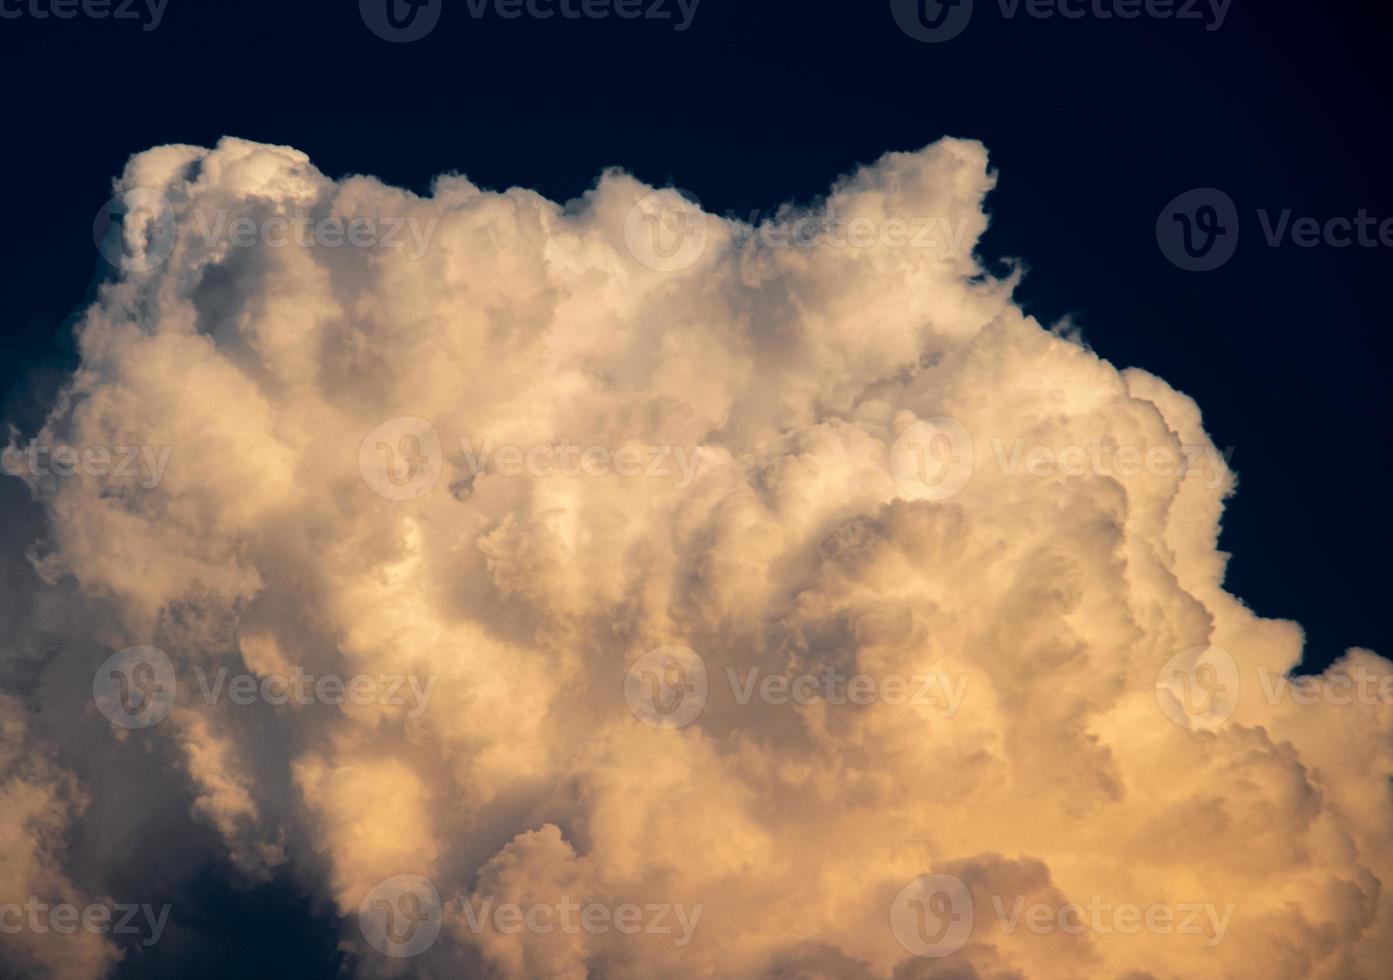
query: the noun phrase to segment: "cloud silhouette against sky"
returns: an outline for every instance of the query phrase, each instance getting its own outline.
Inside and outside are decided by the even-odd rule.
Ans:
[[[299,151],[226,138],[214,149],[162,146],[132,158],[116,189],[131,206],[99,239],[115,269],[79,322],[80,364],[41,431],[9,454],[42,514],[5,569],[15,627],[6,675],[27,691],[0,704],[0,799],[21,818],[1,841],[0,903],[112,901],[146,854],[152,878],[183,862],[218,860],[244,885],[287,875],[321,898],[361,976],[457,976],[482,964],[504,977],[1380,977],[1393,961],[1392,673],[1385,660],[1356,648],[1313,682],[1286,683],[1303,650],[1297,624],[1258,618],[1224,588],[1218,524],[1237,483],[1193,401],[1150,373],[1109,365],[1066,329],[1046,329],[1012,302],[1018,272],[996,275],[974,253],[995,179],[982,144],[948,138],[915,153],[892,153],[836,182],[824,200],[786,209],[753,228],[611,170],[583,197],[560,205],[519,187],[495,193],[448,174],[423,198],[365,177],[327,178]],[[113,724],[92,687],[99,664],[132,646],[158,649],[173,673],[158,723]],[[115,936],[23,933],[22,955],[59,977],[101,977],[123,950]],[[606,927],[502,929],[481,908],[601,906]],[[430,924],[428,948],[364,924],[377,900]],[[80,454],[64,472],[52,448],[142,448],[122,475]],[[1169,910],[1135,927],[1122,907]],[[636,930],[620,929],[620,906],[639,908]],[[95,821],[111,848],[86,845]]]

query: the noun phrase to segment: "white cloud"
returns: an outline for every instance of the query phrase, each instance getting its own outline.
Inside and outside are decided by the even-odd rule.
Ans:
[[[437,676],[428,711],[415,718],[389,704],[206,706],[186,684],[174,720],[128,740],[175,740],[196,807],[244,870],[325,864],[324,887],[367,974],[447,975],[481,956],[504,976],[673,976],[1378,977],[1390,964],[1390,703],[1270,704],[1256,678],[1299,663],[1302,635],[1294,624],[1259,619],[1225,591],[1216,531],[1233,474],[1005,472],[989,446],[1212,448],[1194,402],[1142,370],[1120,370],[1026,316],[973,256],[993,180],[982,145],[955,139],[887,157],[839,181],[816,212],[878,228],[895,219],[966,230],[962,249],[886,243],[781,247],[712,215],[701,216],[704,243],[679,269],[635,254],[633,213],[653,190],[619,171],[564,206],[519,188],[493,194],[451,175],[423,199],[361,176],[331,181],[296,150],[226,139],[215,150],[166,146],[133,158],[118,189],[153,188],[170,201],[178,233],[167,261],[108,282],[80,325],[82,365],[37,441],[75,446],[171,446],[167,469],[153,488],[108,476],[26,477],[48,517],[37,562],[53,590],[73,581],[101,612],[101,643],[158,645],[183,669],[228,662],[240,671]],[[703,907],[688,946],[661,934],[475,934],[448,910],[439,941],[406,965],[372,952],[353,923],[364,894],[393,875],[423,875],[448,895],[559,901],[572,888],[605,902]],[[1084,904],[1097,895],[1112,904],[1234,906],[1221,943],[1178,934],[1003,930],[991,900]],[[765,675],[947,676],[966,685],[954,714],[911,704],[737,703],[724,678],[755,666]],[[658,447],[701,453],[696,478],[576,472],[473,473],[465,451],[489,439],[503,446]],[[199,232],[218,211],[260,222],[295,214],[432,229],[426,246],[230,247]],[[977,910],[971,940],[950,958],[915,958],[890,929],[890,903],[916,877],[933,872],[965,880]],[[1180,651],[1212,644],[1231,653],[1244,686],[1231,718],[1211,731],[1175,725],[1156,702],[1157,671]],[[643,723],[625,704],[625,669],[648,651],[674,644],[697,652],[712,684],[700,717],[675,731]],[[895,440],[919,420],[953,418],[976,448],[962,489],[926,497],[890,465]],[[416,442],[363,443],[386,422],[425,419],[440,441],[439,479],[422,495],[379,492],[411,474]],[[919,446],[926,480],[965,446]],[[1358,650],[1330,671],[1390,672],[1387,662]],[[122,765],[154,765],[132,750]]]
[[[12,698],[0,695],[0,810],[5,816],[0,825],[0,934],[4,935],[2,961],[11,969],[37,978],[84,978],[101,976],[121,958],[117,949],[100,933],[79,928],[61,915],[55,920],[50,910],[61,904],[81,911],[100,901],[69,878],[61,865],[68,834],[85,801],[69,774],[54,765],[49,757],[52,749],[32,736],[24,707]]]

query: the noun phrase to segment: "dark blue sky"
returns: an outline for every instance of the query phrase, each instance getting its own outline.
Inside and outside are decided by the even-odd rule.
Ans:
[[[1256,209],[1318,217],[1393,216],[1387,134],[1387,31],[1372,8],[1235,0],[1218,31],[1196,21],[1007,18],[997,0],[979,0],[968,30],[948,43],[922,44],[897,29],[888,1],[811,3],[804,0],[702,0],[687,31],[661,21],[470,18],[466,0],[445,0],[437,29],[415,44],[386,44],[368,31],[353,1],[219,4],[170,0],[157,30],[129,21],[0,19],[8,151],[0,160],[11,232],[0,243],[6,280],[2,382],[7,416],[31,424],[33,399],[68,361],[68,317],[88,293],[97,267],[88,227],[130,153],[176,140],[208,145],[224,134],[298,146],[331,176],[363,171],[423,191],[433,174],[454,169],[491,188],[521,183],[560,199],[581,192],[607,164],[693,190],[710,210],[747,212],[822,193],[833,177],[890,149],[915,149],[947,133],[984,140],[1000,173],[984,255],[1023,258],[1029,271],[1020,297],[1046,323],[1070,315],[1103,357],[1151,370],[1199,400],[1217,444],[1232,448],[1242,487],[1224,525],[1232,589],[1263,614],[1295,618],[1309,629],[1309,657],[1322,664],[1351,644],[1393,649],[1381,620],[1387,534],[1386,288],[1393,248],[1266,247]],[[1221,188],[1235,200],[1247,232],[1233,261],[1213,273],[1184,273],[1166,261],[1155,242],[1156,215],[1177,194],[1200,185]]]
[[[5,0],[24,16],[0,20],[0,74],[8,98],[0,168],[11,231],[0,243],[6,280],[1,383],[7,417],[26,427],[70,355],[68,317],[89,292],[97,268],[89,224],[129,154],[175,140],[210,145],[223,134],[298,146],[331,176],[363,171],[423,191],[438,172],[456,170],[491,188],[521,183],[560,199],[581,192],[607,164],[693,190],[710,210],[747,212],[813,196],[854,165],[949,134],[984,140],[1000,173],[984,255],[1023,258],[1029,271],[1020,297],[1046,323],[1070,315],[1103,357],[1151,370],[1199,400],[1217,444],[1231,448],[1242,485],[1224,525],[1232,589],[1263,614],[1295,618],[1309,630],[1311,661],[1322,664],[1351,644],[1393,649],[1381,620],[1387,530],[1386,286],[1393,248],[1267,247],[1255,213],[1393,218],[1387,133],[1387,31],[1372,8],[1234,0],[1218,31],[1199,21],[1005,16],[998,0],[980,0],[966,32],[945,44],[919,43],[897,28],[888,1],[811,3],[804,0],[702,0],[687,31],[661,21],[470,18],[466,0],[445,0],[437,29],[415,44],[386,44],[367,30],[355,2],[169,2],[155,31],[135,21],[34,19],[22,0]],[[1233,261],[1213,273],[1183,273],[1162,256],[1155,238],[1156,215],[1177,193],[1208,185],[1233,197],[1247,232]]]
[[[5,416],[27,430],[71,360],[70,322],[98,274],[90,223],[129,154],[169,141],[209,145],[225,134],[298,147],[332,177],[362,171],[423,192],[435,173],[456,170],[491,188],[520,183],[559,199],[580,193],[610,164],[694,191],[710,211],[746,213],[821,194],[836,176],[891,149],[916,149],[946,134],[982,139],[1000,175],[984,256],[1025,260],[1022,302],[1047,324],[1068,315],[1103,357],[1154,372],[1199,401],[1216,444],[1231,448],[1242,485],[1224,520],[1230,589],[1264,615],[1294,618],[1308,629],[1308,664],[1320,666],[1353,644],[1393,652],[1383,610],[1389,537],[1386,331],[1393,248],[1266,247],[1256,210],[1318,217],[1393,216],[1388,139],[1388,33],[1374,5],[1234,0],[1220,30],[1192,21],[1006,18],[996,0],[980,0],[965,33],[942,45],[917,42],[897,28],[888,0],[702,0],[688,31],[673,31],[671,22],[469,18],[466,0],[446,0],[439,26],[420,42],[392,46],[367,31],[355,0],[170,0],[157,30],[127,21],[0,19],[0,77],[6,100],[0,168],[9,233],[0,237],[4,283],[0,370]],[[333,930],[282,887],[238,895],[215,874],[184,896],[180,908],[205,909],[216,945],[188,958],[170,947],[129,975],[239,976],[294,959],[302,976],[333,975]],[[1177,194],[1197,186],[1222,188],[1235,200],[1244,230],[1235,259],[1213,273],[1183,273],[1158,250],[1156,217]]]

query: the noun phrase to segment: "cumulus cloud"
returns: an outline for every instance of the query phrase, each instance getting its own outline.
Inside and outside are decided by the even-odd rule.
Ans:
[[[47,909],[57,904],[69,904],[74,911],[87,908],[94,898],[68,877],[62,865],[67,833],[85,803],[71,776],[52,761],[52,748],[33,738],[23,706],[8,696],[0,696],[0,810],[5,816],[0,828],[0,902],[5,911],[0,926],[4,936],[4,962],[25,975],[49,978],[102,976],[118,959],[117,950],[99,932],[74,930],[70,935],[54,932]],[[65,919],[64,929],[74,925]]]
[[[1258,617],[1224,590],[1218,524],[1236,481],[1193,401],[1141,369],[1120,370],[1013,304],[1016,275],[995,276],[974,253],[995,178],[980,143],[952,139],[884,158],[837,181],[824,199],[753,223],[715,216],[616,170],[564,205],[519,188],[493,193],[451,174],[422,198],[367,177],[327,178],[298,150],[225,138],[215,149],[163,146],[132,158],[116,190],[143,193],[158,213],[130,220],[113,274],[79,324],[80,365],[46,423],[24,446],[144,447],[148,468],[24,471],[43,518],[30,547],[22,630],[65,638],[27,659],[56,757],[89,758],[99,738],[114,767],[158,791],[137,804],[94,779],[86,811],[58,804],[61,768],[0,766],[21,820],[8,832],[6,894],[102,879],[101,858],[63,859],[57,829],[135,807],[181,808],[247,882],[292,873],[324,902],[360,975],[548,977],[1380,977],[1393,961],[1390,666],[1356,649],[1311,684],[1277,697],[1271,687],[1302,660],[1299,626]],[[121,729],[91,707],[92,670],[111,652],[142,644],[169,655],[178,703],[161,723]],[[440,930],[423,951],[408,931],[376,935],[359,920],[379,884],[398,875],[430,881],[439,899],[381,906]],[[484,904],[558,910],[571,901],[600,910],[575,930],[480,921]],[[90,936],[65,948],[63,976],[103,976],[115,954]],[[247,679],[245,704],[202,683],[220,669]],[[5,720],[6,758],[21,758],[23,722]],[[369,678],[373,689],[315,688],[325,678]],[[267,697],[303,674],[311,696]],[[701,676],[698,713],[675,717]]]

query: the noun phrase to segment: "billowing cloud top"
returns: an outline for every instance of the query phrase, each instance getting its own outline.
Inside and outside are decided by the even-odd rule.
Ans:
[[[616,170],[564,206],[517,187],[498,194],[445,175],[425,199],[363,177],[329,180],[296,150],[225,138],[214,150],[168,145],[133,157],[117,188],[132,206],[114,248],[119,267],[79,324],[81,364],[33,446],[110,449],[113,465],[31,466],[23,475],[44,513],[26,579],[18,658],[36,679],[27,696],[0,704],[0,796],[22,829],[5,831],[1,902],[105,896],[115,858],[68,846],[88,821],[104,821],[129,849],[156,848],[149,811],[177,807],[245,882],[288,875],[322,897],[360,976],[647,977],[1379,977],[1393,961],[1390,666],[1355,649],[1317,681],[1289,685],[1303,642],[1295,624],[1258,618],[1224,590],[1218,523],[1235,481],[1192,401],[1145,371],[1116,369],[1065,332],[1042,329],[973,255],[994,180],[981,144],[954,139],[883,159],[840,180],[823,201],[751,223],[713,216]],[[68,977],[101,976],[122,951],[115,936],[25,934],[25,961]],[[352,695],[312,684],[295,697],[287,677],[363,679]],[[161,688],[160,717],[109,721]],[[103,660],[133,646],[168,659],[149,662]],[[593,908],[584,925],[563,926],[566,903]],[[103,699],[103,669],[129,688]]]

